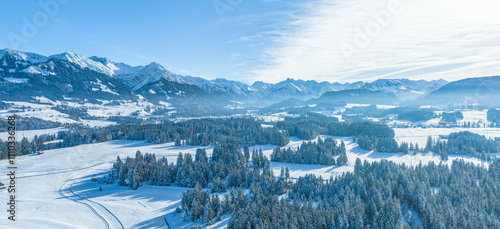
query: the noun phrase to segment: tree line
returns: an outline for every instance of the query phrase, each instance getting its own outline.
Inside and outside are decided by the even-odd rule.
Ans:
[[[45,150],[59,148],[70,147],[85,144],[89,144],[121,139],[132,140],[144,140],[151,143],[157,144],[173,142],[177,145],[190,145],[199,146],[216,145],[229,139],[237,141],[242,144],[256,145],[271,144],[283,146],[289,143],[289,134],[285,131],[281,131],[275,127],[262,127],[261,123],[252,118],[242,118],[232,118],[200,119],[181,121],[177,122],[173,121],[166,121],[162,123],[154,124],[126,124],[95,128],[74,125],[68,126],[68,130],[59,131],[55,136],[51,135],[43,135],[37,136],[38,140],[30,139],[26,139],[31,146],[37,144],[39,149],[43,145]],[[7,141],[0,141],[0,159],[5,159],[7,154]],[[20,151],[16,152],[18,156],[36,152],[36,150]],[[41,144],[40,139],[44,143],[55,140],[61,141],[46,144]],[[37,122],[38,119],[30,118],[31,122]],[[19,140],[18,145],[22,145]]]
[[[326,138],[323,140],[322,138],[318,138],[317,142],[303,142],[296,150],[290,147],[286,147],[282,148],[278,147],[274,148],[271,157],[272,161],[292,163],[301,164],[312,164],[333,165],[337,165],[341,166],[347,164],[347,158],[345,145],[343,141],[339,144],[331,138]]]
[[[279,198],[279,194],[263,195],[258,188],[250,190],[247,204],[232,212],[228,227],[233,228],[408,228],[412,227],[435,228],[500,228],[500,206],[496,203],[500,201],[500,193],[496,191],[500,188],[500,161],[496,160],[487,168],[460,161],[454,162],[452,166],[430,163],[425,166],[410,167],[386,161],[370,163],[363,163],[358,159],[353,173],[348,173],[325,181],[320,177],[309,175],[302,177],[290,187],[287,198]]]

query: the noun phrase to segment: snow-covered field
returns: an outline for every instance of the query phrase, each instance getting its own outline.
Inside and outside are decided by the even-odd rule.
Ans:
[[[17,181],[17,210],[17,222],[2,221],[0,228],[105,228],[107,224],[111,228],[161,228],[165,226],[165,218],[172,228],[190,228],[197,223],[185,223],[180,215],[175,215],[175,208],[180,205],[181,194],[187,189],[175,186],[162,187],[146,185],[135,191],[128,187],[121,187],[115,184],[108,185],[90,181],[93,176],[99,177],[107,173],[118,155],[123,159],[128,156],[133,157],[138,149],[145,153],[155,153],[157,157],[166,157],[170,162],[174,162],[179,152],[194,154],[197,147],[187,146],[176,146],[172,143],[162,144],[151,144],[141,141],[116,140],[104,143],[100,143],[46,151],[44,155],[36,155],[22,156],[16,159],[18,168]],[[345,141],[349,162],[347,166],[302,165],[296,164],[271,162],[271,166],[274,172],[278,177],[281,167],[289,167],[292,180],[309,173],[320,175],[325,179],[353,170],[353,166],[356,158],[369,161],[377,161],[383,159],[414,166],[420,163],[426,164],[431,161],[440,163],[439,156],[432,153],[412,155],[382,153],[362,150],[348,137],[323,136]],[[476,164],[488,164],[476,158],[451,156],[449,160],[444,163],[451,164],[452,159],[461,158]],[[253,146],[250,150],[262,148],[264,154],[269,157],[272,152],[274,145]],[[227,225],[229,215],[225,215],[222,222],[218,222],[211,228],[221,228]],[[291,142],[286,147],[296,147],[304,141],[296,138],[291,138]],[[6,174],[7,161],[0,161],[0,173]],[[7,194],[4,189],[0,195],[2,199],[6,199]],[[212,155],[213,147],[207,147],[207,154]],[[6,184],[5,176],[1,176],[0,181]],[[101,185],[104,191],[97,191]]]
[[[407,142],[418,143],[420,147],[425,146],[428,136],[432,136],[435,138],[441,135],[448,135],[451,133],[456,132],[467,131],[483,135],[488,138],[500,137],[500,128],[423,128],[417,127],[419,128],[394,128],[395,134],[395,140],[399,143],[403,142]]]
[[[11,115],[17,115],[21,117],[33,117],[55,122],[66,123],[72,124],[75,123],[79,123],[93,127],[107,126],[111,125],[116,124],[116,122],[101,120],[85,120],[83,119],[79,121],[69,118],[69,115],[55,110],[51,109],[52,105],[38,104],[34,103],[22,102],[8,102],[14,104],[15,106],[9,110],[0,110],[0,117],[4,118]]]
[[[131,116],[133,112],[139,117],[148,117],[153,112],[158,109],[174,109],[171,103],[163,102],[160,105],[156,106],[148,102],[140,100],[136,102],[126,101],[115,101],[120,104],[108,105],[113,101],[99,100],[104,104],[94,104],[90,103],[80,104],[74,102],[64,101],[52,101],[44,97],[36,97],[37,100],[46,104],[23,102],[4,101],[14,105],[8,110],[0,110],[0,117],[16,114],[22,117],[34,117],[50,121],[65,123],[79,123],[93,127],[100,126],[106,126],[116,124],[116,122],[97,120],[83,120],[79,121],[69,118],[69,115],[50,108],[58,105],[62,105],[70,107],[76,107],[85,108],[89,115],[102,118],[107,118],[113,116]]]
[[[464,119],[460,121],[459,120],[459,124],[463,124],[469,122],[474,123],[472,122],[477,122],[488,123],[487,118],[487,110],[483,110],[479,111],[475,110],[467,110],[463,111],[460,111],[463,113]]]
[[[34,138],[35,135],[50,134],[48,135],[56,134],[60,131],[66,130],[66,128],[53,128],[49,129],[33,130],[20,131],[16,131],[16,138],[20,140],[24,137],[30,139]],[[9,136],[7,132],[0,132],[0,139],[2,140],[6,140],[8,136]]]
[[[106,185],[89,181],[93,175],[100,176],[108,172],[117,156],[124,158],[128,156],[134,157],[136,150],[153,153],[159,156],[165,156],[172,162],[180,152],[187,153],[195,153],[196,147],[175,147],[171,143],[158,145],[150,144],[140,141],[112,141],[104,143],[93,144],[45,151],[44,155],[21,156],[16,159],[18,170],[17,179],[18,217],[16,222],[7,222],[3,218],[0,228],[105,228],[105,224],[101,217],[110,225],[123,224],[124,228],[160,228],[165,225],[163,216],[172,211],[178,206],[182,192],[187,189],[178,187],[155,187],[146,185],[137,191],[134,191],[128,187],[122,187],[115,185]],[[3,160],[0,164],[0,173],[7,174],[7,161]],[[6,199],[7,195],[5,191],[0,193],[1,199]],[[7,183],[4,176],[0,176],[0,182]],[[99,186],[103,186],[103,192],[98,191]],[[174,218],[182,222],[182,216]],[[210,155],[213,148],[207,148]]]

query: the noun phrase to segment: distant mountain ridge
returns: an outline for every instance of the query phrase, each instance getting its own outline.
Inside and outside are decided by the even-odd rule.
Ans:
[[[394,93],[377,90],[375,91],[361,88],[359,89],[354,89],[338,91],[332,91],[324,93],[321,97],[314,101],[318,103],[333,102],[331,101],[338,102],[352,103],[371,104],[377,104],[394,105],[399,101]]]
[[[469,78],[449,83],[430,93],[422,99],[424,103],[433,104],[449,104],[474,105],[474,104],[490,106],[500,106],[500,76],[491,76],[487,77]]]
[[[364,89],[373,91],[390,92],[402,100],[424,95],[446,84],[445,80],[426,81],[422,80],[416,81],[405,79],[385,79],[372,82],[336,83],[288,79],[274,84],[257,81],[251,85],[241,82],[221,78],[210,80],[199,77],[185,76],[172,73],[156,62],[151,63],[145,66],[133,66],[123,63],[114,62],[106,58],[93,56],[89,57],[69,52],[48,56],[38,54],[7,49],[2,49],[0,53],[0,82],[6,90],[0,99],[14,99],[14,96],[6,96],[9,92],[16,93],[13,89],[7,89],[6,84],[15,85],[16,90],[24,88],[26,96],[44,94],[44,87],[54,89],[46,94],[52,95],[56,90],[59,96],[51,95],[57,99],[75,96],[81,99],[95,99],[99,97],[117,99],[123,95],[125,99],[133,100],[142,97],[148,100],[158,101],[173,98],[199,96],[207,96],[242,101],[248,103],[273,103],[291,99],[309,100],[318,98],[327,92],[357,89]],[[80,89],[74,89],[76,85],[80,85]]]

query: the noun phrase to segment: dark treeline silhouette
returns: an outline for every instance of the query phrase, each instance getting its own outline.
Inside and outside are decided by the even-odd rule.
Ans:
[[[22,117],[17,115],[13,115],[15,116],[15,125],[16,131],[27,130],[35,130],[53,128],[60,127],[64,125],[62,123],[50,121],[38,118],[32,117]],[[5,118],[0,118],[0,129],[3,131],[7,131],[7,127],[10,126],[7,119]]]
[[[271,144],[283,146],[289,143],[289,134],[285,131],[281,131],[274,127],[262,127],[261,123],[251,118],[219,118],[217,119],[201,119],[173,122],[167,122],[156,124],[126,124],[97,128],[93,128],[81,126],[68,126],[70,130],[59,131],[55,137],[51,135],[42,135],[38,136],[38,141],[43,140],[46,142],[54,140],[62,140],[57,142],[43,145],[45,150],[57,148],[71,147],[83,144],[89,144],[121,139],[132,140],[145,140],[148,142],[157,144],[173,142],[177,145],[185,145],[183,144],[198,146],[216,145],[221,142],[230,139],[237,141],[242,144],[258,145],[263,144]],[[4,159],[7,154],[7,141],[0,141],[1,150],[0,159]],[[33,140],[27,140],[31,144],[35,144]],[[20,150],[17,155],[25,155]],[[33,149],[30,153],[36,152]],[[36,119],[27,119],[30,120],[38,120]]]
[[[455,111],[453,112],[444,112],[442,113],[442,117],[441,122],[453,123],[453,124],[457,123],[458,120],[462,120],[464,117],[462,112],[460,111]]]
[[[333,165],[337,164],[341,166],[347,164],[347,157],[346,152],[345,145],[343,141],[339,144],[331,138],[322,139],[318,138],[317,142],[303,142],[296,150],[290,147],[286,147],[282,148],[278,147],[274,149],[271,156],[271,160],[274,161],[291,163],[302,164],[314,164]],[[338,155],[337,159],[334,158]]]
[[[445,141],[439,140],[435,140],[431,137],[428,138],[427,143],[425,150],[427,151],[431,151],[440,155],[444,161],[447,159],[449,154],[460,155],[467,155],[471,156],[478,157],[484,160],[490,160],[490,153],[496,153],[500,152],[500,141],[486,138],[485,136],[469,132],[468,130],[463,132],[458,132],[450,134]]]
[[[417,109],[419,110],[405,112],[398,115],[397,118],[401,120],[406,120],[415,122],[422,121],[426,121],[436,117],[436,116],[433,111],[434,110],[426,109]]]
[[[55,135],[42,135],[36,136],[30,140],[28,138],[24,137],[19,141],[16,142],[15,152],[16,156],[23,155],[31,154],[43,151],[51,148],[55,144],[53,143],[48,144],[46,143],[55,140]],[[7,139],[5,140],[0,139],[0,160],[8,158],[8,143]]]
[[[75,107],[64,105],[57,105],[57,106],[50,108],[52,109],[68,115],[69,117],[70,118],[78,121],[82,119],[82,118],[93,119],[87,112],[87,109],[82,107]]]
[[[5,110],[10,108],[12,106],[10,104],[0,101],[0,110]]]
[[[488,109],[487,116],[487,120],[490,122],[496,123],[496,124],[500,123],[500,110],[496,109],[490,109],[489,111]]]

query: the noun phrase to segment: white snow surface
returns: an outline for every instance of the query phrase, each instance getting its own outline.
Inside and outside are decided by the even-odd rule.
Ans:
[[[37,135],[39,136],[43,134],[53,135],[58,133],[60,131],[67,130],[66,128],[58,127],[60,128],[55,128],[36,130],[30,130],[16,131],[16,136],[15,134],[16,139],[20,140],[24,137],[29,138],[27,139],[32,139]],[[6,131],[4,132],[0,132],[0,139],[5,140],[9,137],[8,133]]]
[[[399,143],[403,142],[414,143],[412,144],[418,143],[420,147],[424,147],[426,144],[428,136],[433,136],[431,137],[436,138],[440,135],[449,135],[450,133],[466,131],[483,135],[488,138],[500,137],[500,128],[423,128],[419,127],[417,128],[394,128],[395,134],[395,140]]]
[[[47,102],[52,102],[52,105],[40,104],[26,102],[8,101],[4,101],[8,103],[14,104],[14,108],[10,110],[0,110],[0,117],[4,118],[8,116],[16,114],[22,117],[33,117],[55,122],[66,123],[80,123],[91,127],[102,126],[107,126],[112,125],[117,123],[103,120],[87,120],[83,119],[79,121],[74,120],[69,118],[67,114],[51,109],[51,107],[58,104],[60,105],[62,102],[54,102],[44,97],[37,97],[40,101]],[[76,104],[70,102],[64,102],[66,105],[70,105],[74,104],[76,107]],[[89,113],[91,113],[89,109]]]
[[[6,81],[13,83],[26,83],[30,80],[26,78],[20,78],[8,77],[4,77],[6,78],[2,78]]]
[[[46,76],[51,75],[57,75],[53,72],[49,71],[45,69],[43,69],[37,66],[30,66],[27,68],[22,70],[22,72],[34,74],[38,74]]]
[[[106,66],[99,62],[92,60],[85,56],[68,52],[67,52],[59,54],[50,56],[51,58],[55,58],[65,60],[77,65],[81,67],[82,68],[88,68],[92,70],[112,76],[117,68],[115,65]]]
[[[48,60],[48,58],[42,55],[37,54],[35,53],[25,52],[9,49],[3,49],[1,50],[0,51],[0,59],[7,53],[8,53],[14,57],[19,61],[24,62],[29,62],[33,64],[45,62],[49,61]]]
[[[184,82],[181,77],[172,73],[159,64],[154,62],[146,66],[132,66],[122,63],[116,63],[103,58],[93,57],[89,58],[85,56],[68,52],[50,56],[52,58],[56,58],[68,61],[81,67],[82,68],[86,68],[114,77],[123,81],[128,86],[135,90],[149,83],[155,82],[163,78],[173,82],[181,83]]]

